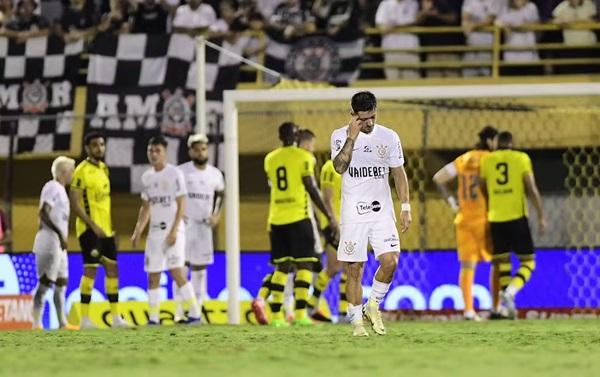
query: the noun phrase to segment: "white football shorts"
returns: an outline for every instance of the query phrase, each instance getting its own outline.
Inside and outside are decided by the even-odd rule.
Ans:
[[[202,222],[194,220],[188,220],[186,224],[186,236],[185,259],[189,264],[197,266],[203,266],[212,265],[214,262],[213,230],[207,222]]]
[[[176,242],[173,246],[168,246],[166,240],[168,232],[160,230],[151,230],[146,241],[144,264],[144,270],[148,273],[152,273],[161,272],[185,266],[185,232],[182,231],[178,232]]]
[[[348,262],[364,262],[368,260],[367,251],[368,245],[370,244],[374,252],[376,258],[383,254],[391,252],[400,253],[400,243],[398,231],[393,217],[388,219],[375,222],[349,223],[340,225],[340,241],[338,249],[337,257],[339,261]]]
[[[57,278],[68,278],[68,260],[67,253],[61,249],[60,241],[57,235],[50,231],[45,229],[40,229],[36,234],[33,247],[33,252],[35,253],[36,263],[36,267],[38,278],[45,275],[50,281],[55,282]]]

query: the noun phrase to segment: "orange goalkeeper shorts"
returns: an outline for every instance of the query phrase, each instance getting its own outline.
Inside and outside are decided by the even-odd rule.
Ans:
[[[489,224],[486,222],[477,222],[479,223],[467,224],[460,224],[456,226],[456,236],[459,262],[474,262],[491,261],[491,240],[489,230]]]

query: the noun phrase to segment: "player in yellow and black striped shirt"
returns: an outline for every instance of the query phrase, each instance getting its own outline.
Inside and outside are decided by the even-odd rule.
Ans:
[[[513,319],[516,315],[515,296],[527,282],[535,268],[535,257],[533,243],[528,221],[527,196],[531,200],[537,213],[540,233],[544,232],[546,228],[546,223],[540,195],[534,177],[530,158],[526,153],[518,151],[512,149],[513,141],[511,132],[501,132],[494,139],[497,149],[482,158],[480,164],[480,174],[482,193],[488,198],[488,218],[493,245],[493,264],[499,273],[500,293],[500,305],[496,310],[502,315]],[[512,267],[510,257],[511,252],[515,253],[521,262],[519,268],[514,278],[511,274]]]
[[[105,150],[105,139],[103,135],[93,131],[85,136],[84,143],[87,158],[79,164],[75,170],[70,189],[70,199],[73,210],[76,215],[76,232],[81,246],[84,264],[84,272],[80,282],[81,308],[81,328],[94,328],[89,318],[89,305],[96,275],[97,268],[100,264],[104,265],[106,274],[105,287],[111,310],[113,327],[127,327],[128,325],[121,317],[118,310],[118,296],[119,290],[117,256],[116,245],[113,232],[111,214],[110,180],[108,168],[104,162]]]

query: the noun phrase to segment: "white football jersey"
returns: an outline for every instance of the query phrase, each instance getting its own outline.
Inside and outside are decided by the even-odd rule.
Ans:
[[[51,208],[49,215],[50,219],[54,225],[58,228],[62,235],[64,240],[68,238],[68,228],[70,212],[70,204],[65,187],[55,180],[51,180],[44,185],[41,192],[39,208],[41,209],[46,202]],[[41,224],[41,228],[53,232],[43,221]]]
[[[175,219],[177,211],[177,204],[176,199],[187,194],[184,176],[180,170],[171,164],[167,164],[165,168],[160,171],[155,171],[153,167],[149,169],[142,175],[142,179],[143,190],[141,194],[142,199],[149,202],[150,206],[150,231],[169,231]],[[184,225],[182,221],[179,227],[179,231],[183,231]]]
[[[205,169],[201,170],[196,167],[192,161],[177,166],[184,175],[187,189],[187,196],[185,208],[185,218],[197,221],[206,221],[213,212],[215,192],[224,190],[224,180],[222,172],[212,165],[207,165]]]
[[[346,171],[342,176],[342,189],[341,220],[342,224],[378,221],[383,218],[395,218],[390,186],[389,181],[390,168],[403,166],[404,160],[402,148],[398,134],[389,128],[376,124],[371,134],[360,133],[354,145],[351,163]],[[331,138],[331,153],[332,161],[346,143],[348,125],[334,131]]]

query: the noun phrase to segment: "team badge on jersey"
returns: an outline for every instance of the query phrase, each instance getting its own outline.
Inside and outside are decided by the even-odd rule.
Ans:
[[[386,145],[378,145],[376,146],[377,150],[377,155],[382,159],[383,159],[387,156],[388,152],[388,146]]]
[[[345,244],[344,249],[344,251],[347,255],[351,255],[356,251],[356,247],[357,243],[355,242],[349,241],[345,241],[344,244]]]

